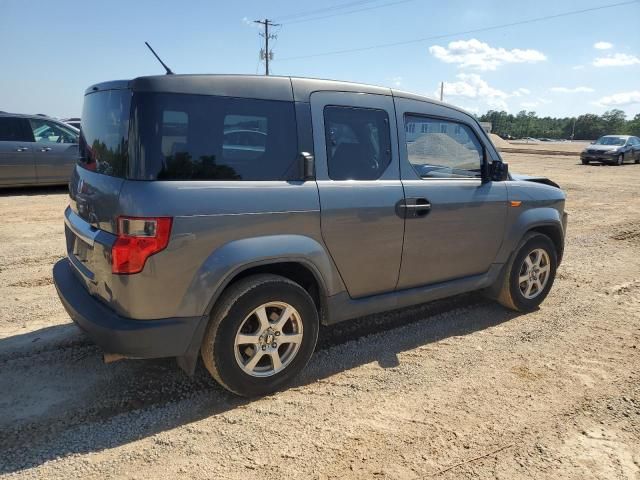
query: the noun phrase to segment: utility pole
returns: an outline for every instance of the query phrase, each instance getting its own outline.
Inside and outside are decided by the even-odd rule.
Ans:
[[[440,95],[440,100],[442,103],[443,99],[443,94],[444,86],[444,82],[441,82]]]
[[[277,26],[281,25],[272,23],[269,19],[265,18],[264,20],[255,20],[254,23],[260,24],[264,26],[264,33],[259,33],[265,40],[265,47],[260,52],[260,59],[265,61],[265,75],[269,76],[269,61],[273,59],[273,52],[269,50],[269,39],[274,39],[278,36],[269,33],[269,26]]]

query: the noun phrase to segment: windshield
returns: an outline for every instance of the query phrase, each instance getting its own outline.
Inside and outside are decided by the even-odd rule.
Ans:
[[[624,145],[626,140],[625,139],[620,137],[605,136],[600,138],[594,143],[598,145],[603,145],[622,146]]]
[[[80,152],[79,165],[89,170],[108,175],[122,178],[126,177],[128,165],[128,137],[131,94],[131,90],[108,90],[89,94],[85,96],[82,116],[83,120],[80,136]]]

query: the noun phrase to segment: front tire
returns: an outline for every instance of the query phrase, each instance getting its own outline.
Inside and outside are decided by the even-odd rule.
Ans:
[[[524,237],[515,253],[508,264],[501,289],[497,299],[503,306],[516,311],[527,312],[535,310],[547,296],[552,286],[555,277],[557,265],[557,252],[554,244],[547,236],[536,232],[531,232]]]
[[[624,161],[624,154],[620,154],[617,159],[616,165],[619,166],[623,165]]]
[[[299,285],[281,276],[267,274],[247,277],[230,286],[223,294],[214,307],[201,348],[201,355],[208,371],[221,386],[238,395],[250,397],[267,395],[283,388],[306,366],[315,348],[319,327],[318,313],[314,302],[309,293]]]

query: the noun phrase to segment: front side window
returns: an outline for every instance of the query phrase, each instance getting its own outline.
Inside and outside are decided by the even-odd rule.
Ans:
[[[405,118],[406,144],[408,160],[421,178],[481,178],[481,170],[484,153],[482,145],[470,127],[464,124],[453,121],[407,114]]]
[[[391,159],[390,129],[388,115],[384,110],[335,106],[326,106],[324,111],[325,135],[329,177],[333,180],[375,180],[380,178],[390,163]]]
[[[78,139],[76,134],[72,130],[62,127],[54,122],[42,119],[29,119],[29,123],[32,130],[35,142],[40,143],[57,143],[70,144],[77,143]]]

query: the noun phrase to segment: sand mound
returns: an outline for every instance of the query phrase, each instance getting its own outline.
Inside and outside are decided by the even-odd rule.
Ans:
[[[426,133],[417,138],[417,139],[406,147],[412,163],[417,164],[423,164],[438,165],[459,168],[476,168],[479,163],[479,155],[471,144],[469,149],[446,134],[442,133]]]
[[[492,142],[497,149],[506,148],[513,146],[508,142],[497,135],[492,133],[489,135]]]

